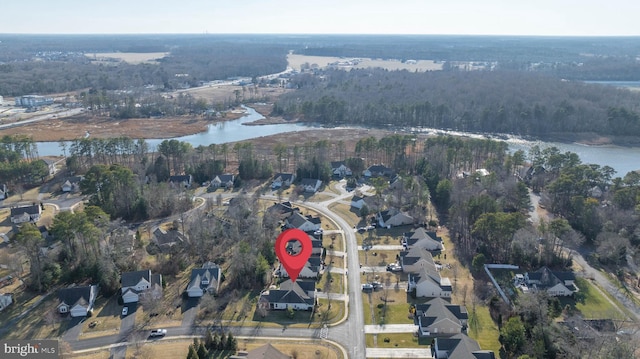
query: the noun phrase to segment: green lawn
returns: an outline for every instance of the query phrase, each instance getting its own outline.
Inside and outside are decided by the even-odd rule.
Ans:
[[[561,305],[564,309],[567,305],[573,309],[579,311],[583,317],[590,319],[616,318],[622,316],[618,308],[611,303],[605,295],[589,281],[582,278],[577,278],[575,283],[580,290],[576,295],[576,299],[568,298],[560,298]]]
[[[373,250],[365,251],[361,250],[359,253],[359,262],[363,267],[370,266],[385,266],[389,264],[397,262],[396,258],[400,251],[378,250]]]
[[[367,347],[388,348],[392,348],[396,347],[403,348],[413,348],[424,347],[426,351],[430,351],[429,346],[430,340],[423,339],[419,340],[413,333],[387,333],[385,334],[365,334]],[[374,336],[377,336],[377,346],[374,346]],[[388,342],[384,341],[388,338]]]
[[[491,350],[498,354],[501,346],[498,340],[499,334],[498,328],[491,317],[487,306],[476,306],[474,314],[472,307],[468,307],[467,309],[469,313],[469,324],[468,335],[477,341],[483,350]]]
[[[321,280],[316,284],[316,288],[321,291],[325,291],[326,286],[328,281],[331,281],[329,293],[344,293],[344,275],[337,273],[331,273],[327,271],[322,276]]]

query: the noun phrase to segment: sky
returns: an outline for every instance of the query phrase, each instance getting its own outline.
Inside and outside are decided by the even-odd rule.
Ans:
[[[335,34],[430,34],[575,36],[640,36],[640,0],[404,0],[173,0],[9,0],[0,6],[0,33],[61,34],[212,33]]]

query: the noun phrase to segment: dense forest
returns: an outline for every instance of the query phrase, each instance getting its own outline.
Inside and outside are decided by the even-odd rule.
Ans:
[[[536,73],[508,71],[476,72],[436,72],[416,73],[370,69],[346,71],[328,69],[320,75],[301,74],[291,82],[300,90],[281,96],[274,109],[274,114],[295,118],[300,116],[305,120],[327,125],[348,124],[382,126],[414,126],[434,128],[450,128],[463,131],[505,133],[549,138],[555,135],[583,133],[596,133],[604,135],[629,136],[640,136],[640,120],[637,113],[640,96],[630,91],[579,82],[563,81]]]

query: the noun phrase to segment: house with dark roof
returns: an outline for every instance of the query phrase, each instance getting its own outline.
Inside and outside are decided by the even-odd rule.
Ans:
[[[284,202],[278,203],[276,203],[267,209],[266,212],[271,214],[272,215],[276,215],[282,218],[283,216],[287,216],[291,215],[294,211],[299,212],[300,209],[298,207],[294,207],[292,203],[288,201]]]
[[[366,178],[379,177],[384,176],[389,178],[393,177],[395,173],[392,169],[380,164],[381,165],[373,165],[369,167],[365,170],[364,169],[363,174]]]
[[[430,253],[424,249],[415,247],[407,251],[400,253],[400,264],[404,272],[408,274],[407,292],[415,291],[415,296],[419,297],[436,298],[434,297],[450,298],[452,293],[452,287],[450,279],[445,277],[441,277]]]
[[[292,357],[281,352],[269,343],[248,352],[239,352],[235,355],[228,358],[230,359],[291,359]]]
[[[303,187],[304,191],[304,192],[311,193],[316,193],[322,185],[322,181],[318,179],[305,178],[301,180],[301,184],[299,184]]]
[[[357,209],[361,209],[363,206],[367,206],[368,210],[374,211],[379,208],[379,198],[375,196],[363,196],[353,195],[351,202],[351,206]]]
[[[278,173],[274,176],[274,180],[272,181],[271,188],[275,190],[276,189],[289,187],[295,180],[295,174],[291,173]]]
[[[153,232],[153,241],[163,250],[167,250],[173,246],[184,242],[186,238],[180,231],[175,229],[165,230],[159,227]]]
[[[0,200],[4,200],[5,199],[9,196],[8,189],[6,185],[7,184],[0,184]]]
[[[418,327],[418,333],[420,337],[452,336],[456,334],[466,333],[468,318],[466,307],[452,304],[440,298],[435,298],[424,304],[417,304],[415,307],[414,322]]]
[[[169,177],[169,182],[173,187],[190,188],[192,184],[193,180],[191,175],[173,175]]]
[[[412,224],[415,222],[414,218],[394,208],[391,208],[387,210],[377,213],[376,218],[380,227],[385,228],[389,228],[397,226]]]
[[[220,188],[233,188],[235,179],[235,176],[232,174],[220,174],[222,175],[218,175],[210,182],[210,187],[215,189]]]
[[[350,176],[353,174],[350,168],[346,166],[346,165],[345,161],[335,161],[330,163],[331,167],[331,171],[334,176],[341,178],[348,176]]]
[[[42,211],[41,205],[33,204],[34,205],[18,207],[11,208],[10,212],[11,222],[15,224],[30,222],[36,222],[40,219]]]
[[[296,228],[301,230],[305,232],[313,232],[321,228],[321,221],[319,217],[314,217],[310,215],[306,216],[302,215],[299,211],[293,211],[290,216],[285,219],[285,228]]]
[[[284,310],[290,308],[297,310],[312,310],[316,303],[315,281],[296,280],[296,281],[287,280],[281,283],[279,289],[269,289],[261,294],[259,300],[259,307],[264,309],[273,310]]]
[[[320,273],[323,268],[322,261],[321,257],[317,256],[310,256],[304,266],[298,274],[298,278],[315,279],[319,277]],[[280,263],[279,273],[282,278],[289,278],[289,275],[284,267]]]
[[[435,232],[426,231],[423,227],[419,227],[415,231],[403,233],[402,243],[405,249],[416,247],[422,248],[428,251],[440,251],[444,250],[442,238],[437,236]]]
[[[189,297],[202,297],[206,293],[213,295],[217,295],[219,289],[221,278],[221,270],[217,265],[211,262],[208,262],[204,264],[202,268],[192,269],[191,273],[190,280],[185,291]]]
[[[94,303],[98,293],[98,285],[90,285],[88,286],[78,286],[60,289],[57,292],[59,303],[57,306],[57,311],[61,314],[70,314],[71,317],[77,317],[88,316],[93,310]]]
[[[162,297],[162,278],[161,274],[152,274],[150,270],[143,270],[139,271],[122,273],[121,278],[121,295],[124,303],[134,303],[139,301],[141,297],[146,296],[150,297],[152,299],[158,299]]]
[[[431,354],[433,358],[438,359],[446,358],[451,359],[496,359],[494,352],[487,350],[482,350],[477,342],[464,334],[457,334],[449,338],[436,337],[432,346],[431,347]]]
[[[524,279],[527,284],[529,289],[536,290],[545,290],[551,296],[570,296],[579,291],[579,289],[575,284],[575,276],[573,272],[552,271],[547,267],[545,266],[534,272],[524,274]]]
[[[72,176],[67,179],[63,184],[61,188],[63,192],[68,193],[75,193],[80,191],[80,183],[84,178],[84,176]]]

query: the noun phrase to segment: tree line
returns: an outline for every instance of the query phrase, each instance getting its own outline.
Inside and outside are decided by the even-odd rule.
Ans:
[[[591,133],[632,137],[640,134],[640,121],[637,114],[639,96],[631,91],[573,81],[567,81],[545,76],[539,73],[509,71],[443,72],[412,73],[405,71],[388,71],[381,69],[354,69],[350,71],[328,69],[312,79],[305,74],[291,80],[298,90],[280,97],[273,110],[274,114],[333,126],[347,124],[383,127],[418,127],[452,129],[473,132],[505,133],[544,138]]]

